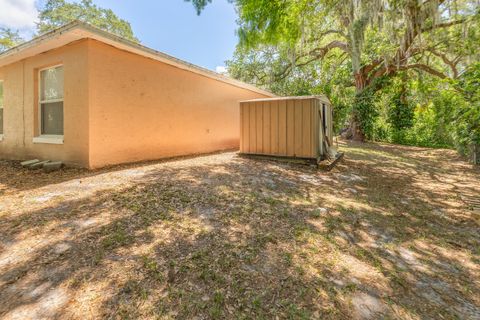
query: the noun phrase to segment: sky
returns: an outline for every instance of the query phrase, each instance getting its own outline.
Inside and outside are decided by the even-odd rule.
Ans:
[[[192,4],[183,0],[92,0],[98,6],[111,9],[121,18],[129,21],[136,36],[142,44],[203,67],[213,70],[221,71],[226,61],[232,57],[237,42],[236,29],[236,13],[233,5],[226,0],[215,0],[198,16]],[[45,0],[0,0],[0,26],[20,30],[22,36],[28,38],[32,36],[38,12],[37,7]]]

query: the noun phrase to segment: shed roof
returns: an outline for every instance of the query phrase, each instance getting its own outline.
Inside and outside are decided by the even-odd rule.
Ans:
[[[0,54],[0,67],[13,63],[44,52],[61,47],[75,41],[88,38],[96,40],[123,50],[149,58],[213,79],[255,92],[273,97],[276,96],[272,93],[249,84],[233,79],[210,70],[190,63],[132,41],[123,38],[95,27],[91,25],[77,20],[63,26],[10,49]]]
[[[271,101],[292,100],[298,100],[313,99],[317,99],[321,101],[326,103],[331,104],[330,100],[324,95],[312,95],[308,96],[295,96],[277,97],[265,98],[253,99],[241,101],[242,102],[252,102]]]

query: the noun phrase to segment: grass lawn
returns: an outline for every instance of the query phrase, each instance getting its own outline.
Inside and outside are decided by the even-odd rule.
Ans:
[[[480,214],[474,200],[480,198],[480,170],[474,169],[451,151],[378,144],[340,143],[346,158],[331,172],[318,171],[312,167],[240,158],[234,152],[172,161],[124,166],[91,172],[71,169],[49,174],[24,170],[11,162],[0,162],[0,319],[95,319],[100,318],[123,319],[369,319],[383,318],[404,319],[480,319]]]

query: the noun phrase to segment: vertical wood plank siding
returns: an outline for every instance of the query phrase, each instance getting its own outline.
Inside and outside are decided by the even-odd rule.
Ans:
[[[263,102],[263,108],[262,106],[263,114],[263,119],[262,117],[263,124],[262,129],[263,127],[263,153],[266,154],[271,154],[271,118],[270,111],[271,107],[269,102]]]
[[[288,100],[287,102],[286,127],[287,152],[286,153],[287,155],[294,156],[295,152],[294,147],[294,143],[295,134],[294,130],[295,126],[295,117],[294,115],[295,101],[291,100]]]
[[[260,101],[255,103],[255,107],[256,121],[255,120],[256,126],[256,147],[258,151],[256,152],[264,154],[263,153],[263,113],[262,106],[263,102]]]
[[[276,155],[280,154],[279,153],[279,119],[278,114],[279,110],[278,105],[278,101],[273,101],[270,103],[271,129],[271,154]]]
[[[303,105],[301,100],[294,100],[294,152],[293,156],[296,157],[301,157],[303,153],[302,147],[303,147],[302,133],[303,125],[303,114],[302,107]]]
[[[249,123],[250,129],[248,133],[250,142],[250,151],[253,152],[257,152],[256,133],[256,112],[255,103],[251,103],[249,108],[250,112],[250,116]]]
[[[287,101],[283,100],[279,101],[278,102],[278,117],[279,145],[278,155],[287,155]]]
[[[290,98],[286,99],[274,99],[240,102],[241,139],[240,150],[243,153],[306,158],[317,158],[321,156],[323,139],[321,128],[320,114],[322,110],[322,102],[316,98]],[[327,104],[327,134],[331,139],[333,134],[332,115],[330,104]]]

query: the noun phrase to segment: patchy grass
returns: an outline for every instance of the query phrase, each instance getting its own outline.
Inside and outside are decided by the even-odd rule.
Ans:
[[[402,319],[480,319],[480,215],[463,202],[462,195],[479,195],[480,173],[450,151],[379,144],[340,144],[347,157],[331,172],[322,172],[309,167],[241,158],[229,153],[175,161],[125,166],[98,171],[66,170],[51,174],[23,170],[8,162],[0,163],[0,319],[24,318],[203,319],[353,319],[391,318]]]

